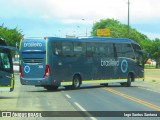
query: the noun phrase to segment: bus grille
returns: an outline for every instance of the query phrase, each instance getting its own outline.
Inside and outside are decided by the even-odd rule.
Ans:
[[[23,63],[43,63],[43,59],[39,58],[25,58],[24,60],[23,58]]]

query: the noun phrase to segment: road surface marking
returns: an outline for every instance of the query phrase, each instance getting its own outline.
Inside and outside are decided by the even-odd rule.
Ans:
[[[79,103],[75,102],[75,105],[82,111],[86,111],[87,116],[93,116],[85,110]],[[88,117],[92,120],[98,120],[94,117]]]
[[[151,91],[156,93],[160,93],[160,91],[150,90],[152,89],[146,88],[138,87],[141,89]]]
[[[71,99],[71,96],[67,94],[65,96],[70,99]]]
[[[86,112],[87,116],[93,116],[87,112],[79,103],[75,102],[73,103],[82,111],[86,111],[85,114]],[[66,97],[70,99],[71,99],[71,96],[67,94],[65,94]],[[98,120],[94,117],[88,117],[92,120]]]
[[[120,92],[112,89],[110,88],[101,88],[103,89],[113,93],[120,96],[128,99],[141,104],[156,110],[159,111],[160,111],[160,106],[155,105],[151,103],[145,101],[134,97],[128,95]]]
[[[79,103],[75,102],[75,105],[79,108],[81,109],[79,110],[86,111]]]

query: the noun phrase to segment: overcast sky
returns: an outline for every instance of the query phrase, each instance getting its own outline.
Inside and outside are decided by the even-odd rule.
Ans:
[[[67,34],[68,35],[85,36],[86,30],[87,28],[88,35],[91,30],[92,24],[96,22],[100,20],[100,19],[113,18],[119,21],[124,24],[127,24],[127,20],[128,16],[127,9],[128,9],[127,2],[129,0],[0,0],[0,25],[4,24],[5,27],[13,28],[18,27],[19,30],[22,30],[25,37],[35,37],[54,36],[58,36],[63,37]],[[160,0],[130,0],[130,23],[131,27],[136,29],[146,35],[152,39],[156,38],[160,38]]]

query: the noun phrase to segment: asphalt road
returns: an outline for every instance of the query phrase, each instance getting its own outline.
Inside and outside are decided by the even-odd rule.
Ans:
[[[83,86],[79,89],[75,90],[67,90],[61,87],[56,91],[48,91],[40,87],[28,86],[22,86],[20,83],[18,74],[17,73],[16,78],[15,90],[12,92],[0,92],[0,110],[3,111],[63,111],[61,112],[68,111],[72,111],[72,112],[70,113],[65,112],[70,116],[74,114],[82,114],[80,113],[73,112],[74,111],[87,111],[84,113],[87,117],[66,117],[60,118],[62,117],[55,118],[51,117],[41,118],[30,118],[33,119],[69,119],[67,120],[76,119],[86,119],[93,120],[100,119],[128,120],[128,117],[102,117],[104,113],[98,117],[94,116],[91,111],[112,111],[113,116],[117,114],[116,111],[126,111],[122,114],[128,115],[124,113],[130,110],[133,115],[137,111],[160,111],[160,85],[158,84],[147,82],[140,82],[132,83],[132,87],[122,87],[118,84],[111,84],[107,87],[102,86],[98,85]],[[140,119],[150,120],[151,117],[132,117],[129,119],[136,119],[142,120]],[[152,117],[153,120],[160,119],[157,117]],[[13,119],[26,119],[24,118],[18,117]],[[56,114],[61,114],[60,112]]]

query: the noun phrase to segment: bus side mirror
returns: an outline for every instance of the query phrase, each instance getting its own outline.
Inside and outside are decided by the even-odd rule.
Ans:
[[[142,50],[138,50],[139,53],[147,56],[148,57],[149,57],[149,53],[146,51]]]
[[[143,63],[142,61],[143,65],[144,67],[144,65],[148,59],[149,57],[149,53],[146,51],[142,50],[138,50],[139,54],[143,57],[142,58]]]

